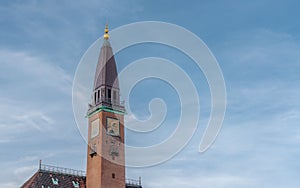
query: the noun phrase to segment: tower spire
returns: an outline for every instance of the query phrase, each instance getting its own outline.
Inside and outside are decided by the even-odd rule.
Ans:
[[[88,140],[87,163],[86,188],[126,188],[125,179],[125,171],[124,122],[125,109],[123,105],[120,101],[120,93],[117,68],[112,48],[109,41],[108,26],[107,24],[104,31],[102,47],[101,47],[95,74],[93,94],[93,101],[89,108],[87,115],[89,119],[88,128]]]
[[[109,33],[108,35],[109,29],[108,30],[108,25],[107,23],[104,31],[105,32],[104,35],[104,39],[107,39],[105,40],[109,39]]]

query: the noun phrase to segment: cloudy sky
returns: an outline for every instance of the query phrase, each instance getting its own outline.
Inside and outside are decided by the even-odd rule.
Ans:
[[[142,168],[127,168],[127,176],[131,178],[142,176],[144,187],[188,187],[195,188],[202,187],[221,188],[226,187],[241,188],[260,187],[271,188],[299,187],[300,157],[300,85],[300,44],[299,3],[295,1],[278,1],[264,0],[242,1],[235,0],[221,1],[119,1],[115,0],[69,1],[47,1],[30,0],[26,1],[1,1],[0,6],[1,41],[0,48],[0,187],[18,187],[38,169],[38,160],[42,159],[47,164],[85,170],[86,160],[86,144],[75,123],[72,106],[72,86],[77,66],[85,52],[94,41],[101,37],[105,23],[109,23],[111,29],[134,22],[151,20],[169,22],[183,27],[194,33],[203,40],[213,53],[222,69],[227,91],[227,110],[223,126],[215,143],[207,152],[200,154],[197,149],[208,120],[210,109],[209,87],[202,72],[194,67],[193,62],[182,54],[165,46],[150,44],[133,46],[116,55],[119,71],[137,59],[150,56],[162,57],[173,61],[190,75],[196,86],[200,99],[201,109],[199,127],[189,143],[180,153],[163,164]],[[150,115],[148,105],[152,98],[158,97],[164,99],[168,108],[166,119],[160,128],[148,135],[128,132],[127,143],[138,146],[146,146],[159,142],[172,133],[180,112],[179,100],[175,90],[163,81],[152,79],[140,83],[134,88],[129,102],[136,117],[146,119]]]

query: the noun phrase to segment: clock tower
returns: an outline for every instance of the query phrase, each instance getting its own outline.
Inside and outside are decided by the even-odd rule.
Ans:
[[[87,163],[86,186],[88,188],[125,188],[125,165],[124,142],[124,117],[125,109],[123,105],[120,101],[120,92],[118,80],[118,75],[115,61],[112,49],[109,41],[108,26],[106,25],[104,37],[104,41],[101,48],[95,75],[93,91],[93,97],[87,114],[88,118],[88,140]]]

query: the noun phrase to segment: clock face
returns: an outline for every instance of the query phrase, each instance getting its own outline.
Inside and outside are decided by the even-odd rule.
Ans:
[[[91,139],[97,136],[98,136],[99,132],[99,119],[94,120],[91,124]]]
[[[120,131],[119,120],[117,119],[109,118],[108,117],[106,122],[107,124],[107,134],[114,136],[120,136]]]

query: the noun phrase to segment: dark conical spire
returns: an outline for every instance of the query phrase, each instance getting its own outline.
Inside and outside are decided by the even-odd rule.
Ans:
[[[97,105],[103,102],[109,103],[112,104],[119,104],[119,86],[117,69],[115,60],[113,52],[109,41],[108,26],[106,25],[104,37],[104,41],[101,48],[98,60],[94,82],[94,104]]]
[[[97,66],[96,71],[94,83],[94,90],[95,90],[104,85],[112,87],[114,87],[119,90],[119,85],[117,75],[117,70],[115,60],[112,49],[108,40],[105,40],[101,48]]]

